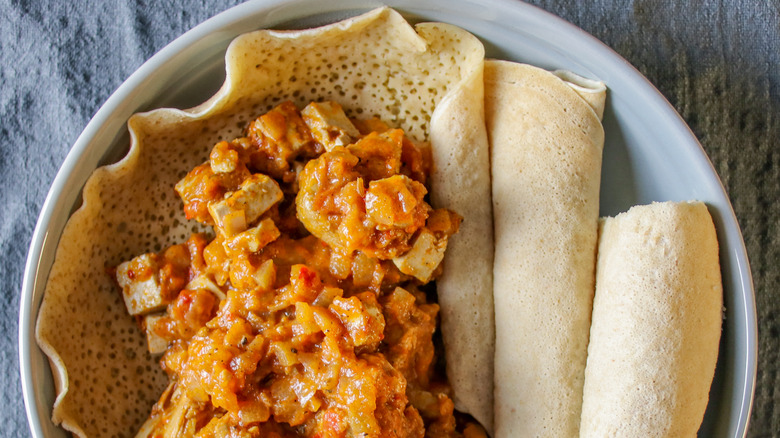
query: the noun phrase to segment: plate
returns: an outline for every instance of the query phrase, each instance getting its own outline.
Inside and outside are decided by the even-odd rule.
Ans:
[[[336,21],[385,4],[396,8],[411,21],[439,21],[459,25],[484,41],[488,57],[529,63],[547,69],[567,69],[584,76],[604,80],[610,89],[603,123],[606,131],[601,194],[601,215],[614,215],[634,205],[655,201],[699,199],[707,203],[715,223],[720,244],[720,260],[723,277],[725,316],[719,356],[709,402],[699,437],[745,437],[756,383],[757,333],[754,293],[745,247],[737,221],[722,184],[701,145],[669,103],[638,71],[605,45],[573,25],[535,7],[512,0],[392,0],[385,2],[354,0],[323,2],[315,0],[258,0],[242,4],[216,16],[189,31],[156,54],[123,83],[95,115],[71,149],[55,179],[44,204],[31,242],[22,288],[19,335],[20,369],[28,420],[34,437],[66,437],[66,433],[51,422],[50,415],[56,393],[47,360],[35,342],[34,325],[57,244],[70,213],[79,205],[81,188],[97,166],[117,161],[128,149],[127,119],[134,113],[160,107],[189,107],[201,103],[217,91],[224,79],[224,50],[236,35],[261,28],[305,28]]]

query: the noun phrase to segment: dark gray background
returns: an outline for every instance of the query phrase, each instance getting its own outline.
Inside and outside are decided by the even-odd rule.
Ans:
[[[780,333],[780,205],[780,1],[675,0],[532,0],[535,4],[580,26],[613,48],[646,75],[678,110],[704,146],[729,193],[747,244],[756,290],[759,327],[759,360],[757,386],[749,437],[780,437]],[[6,371],[0,374],[0,432],[4,436],[28,436],[18,371],[17,330],[20,288],[25,258],[36,219],[53,178],[75,139],[103,102],[140,65],[162,47],[197,24],[239,2],[227,0],[104,1],[0,0],[0,209],[0,368]]]

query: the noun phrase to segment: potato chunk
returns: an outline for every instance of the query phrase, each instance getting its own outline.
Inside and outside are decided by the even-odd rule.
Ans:
[[[449,237],[458,231],[462,219],[458,214],[446,209],[438,209],[431,212],[424,226],[420,231],[412,244],[412,248],[406,253],[400,256],[393,258],[393,262],[400,271],[408,275],[412,275],[423,283],[430,281],[436,269],[443,259]]]
[[[244,181],[237,190],[231,193],[226,199],[209,205],[209,211],[218,230],[228,237],[231,237],[246,230],[249,224],[256,220],[271,207],[283,199],[283,194],[278,184],[271,178],[262,174],[253,174]]]
[[[412,245],[411,250],[400,256],[393,258],[393,262],[400,271],[408,275],[413,276],[424,283],[426,283],[430,280],[433,273],[443,259],[447,244],[447,237],[438,240],[432,232],[426,228],[422,228],[419,234]]]
[[[159,355],[165,352],[168,346],[168,342],[154,331],[154,327],[159,320],[166,315],[162,313],[160,314],[151,314],[144,317],[142,323],[144,331],[146,334],[148,349],[151,355]]]
[[[184,203],[184,211],[188,219],[195,219],[202,223],[211,224],[212,220],[208,210],[208,206],[223,199],[226,193],[237,189],[243,180],[250,175],[249,170],[243,165],[237,166],[234,171],[226,173],[215,173],[209,161],[197,166],[175,185],[175,189]]]
[[[229,173],[235,171],[239,164],[239,155],[237,151],[233,149],[228,141],[221,141],[215,145],[210,154],[209,159],[210,166],[213,173]]]
[[[311,132],[314,139],[324,147],[326,151],[330,151],[337,146],[345,146],[350,144],[360,137],[360,133],[346,115],[339,104],[335,102],[322,102],[320,103],[312,102],[302,110],[302,117]]]
[[[164,296],[158,272],[159,268],[157,257],[153,254],[143,254],[127,262],[122,263],[117,267],[116,276],[117,281],[123,291],[123,298],[129,314],[134,316],[154,312],[162,309],[172,301],[168,297]]]

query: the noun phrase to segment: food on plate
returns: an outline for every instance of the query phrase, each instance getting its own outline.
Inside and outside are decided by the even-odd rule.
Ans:
[[[443,261],[443,275],[437,280],[437,286],[448,379],[453,389],[453,399],[458,410],[471,414],[491,433],[494,424],[493,391],[493,368],[495,341],[493,290],[493,262],[494,244],[492,220],[490,159],[484,114],[483,76],[481,67],[470,81],[466,82],[438,105],[431,122],[432,153],[431,198],[434,205],[446,206],[464,216],[458,234],[449,242],[447,256]]]
[[[491,149],[495,252],[494,263],[494,291],[496,335],[495,374],[495,437],[523,436],[570,437],[578,434],[594,282],[601,162],[604,133],[600,120],[606,89],[603,83],[578,80],[573,83],[536,67],[500,61],[488,61],[485,67],[486,120]]]
[[[246,136],[216,143],[206,162],[198,165],[175,185],[188,217],[213,228],[214,238],[196,232],[185,242],[156,253],[145,253],[119,265],[116,274],[129,313],[141,319],[151,354],[162,354],[161,365],[171,379],[139,435],[152,437],[293,436],[437,437],[484,436],[474,422],[457,425],[446,379],[437,372],[433,338],[439,309],[422,288],[442,273],[439,267],[451,236],[459,230],[461,216],[447,209],[434,209],[424,200],[430,166],[429,154],[409,140],[400,129],[392,129],[376,119],[360,124],[372,130],[361,132],[334,102],[311,102],[301,112],[288,100],[248,124]]]
[[[696,436],[705,411],[718,353],[722,315],[722,290],[715,228],[706,206],[700,202],[666,202],[633,207],[628,211],[601,222],[595,295],[585,380],[581,430],[582,437],[631,436],[671,437]]]
[[[172,305],[184,316],[191,308],[199,309],[186,324],[163,324],[182,336],[190,336],[216,302],[230,298],[217,281],[180,276],[186,261],[207,240],[196,236],[209,230],[196,219],[213,222],[235,247],[258,248],[276,240],[288,224],[266,222],[262,212],[267,206],[292,205],[278,200],[280,190],[301,171],[288,158],[312,152],[299,131],[275,132],[253,123],[256,117],[289,100],[301,109],[310,102],[338,102],[345,114],[341,116],[330,103],[304,111],[300,117],[311,122],[310,134],[333,159],[357,134],[344,120],[371,120],[373,116],[400,130],[413,144],[430,144],[432,164],[430,195],[433,205],[444,205],[464,217],[458,233],[450,238],[438,289],[440,298],[452,292],[456,298],[439,299],[446,351],[469,352],[457,365],[461,370],[449,370],[455,406],[490,427],[492,394],[492,335],[491,266],[490,193],[487,142],[482,115],[482,78],[483,46],[475,37],[451,25],[427,22],[411,27],[397,12],[384,8],[321,28],[296,31],[257,31],[234,39],[226,54],[226,81],[216,95],[200,106],[187,110],[163,109],[133,116],[128,123],[132,147],[119,163],[97,169],[84,186],[82,206],[70,217],[61,237],[40,310],[35,335],[51,361],[58,393],[51,418],[78,436],[116,436],[138,429],[169,381],[147,348],[162,349],[165,338],[148,341],[126,310],[125,301],[106,271],[140,254],[157,254],[135,261],[140,270],[168,269],[167,281],[132,284],[131,311],[139,314]],[[375,188],[374,222],[403,231],[388,233],[390,240],[346,241],[346,246],[400,259],[387,269],[406,270],[425,279],[434,273],[415,253],[401,253],[417,241],[404,238],[403,226],[420,224],[420,215],[386,217],[381,200],[389,188],[405,186],[413,198],[421,193],[416,185],[396,175]],[[221,141],[242,137],[247,126],[263,135],[280,139],[263,163],[266,177],[246,175],[236,161],[241,150]],[[172,189],[192,169],[204,178],[200,181],[226,198],[209,204],[184,186],[186,213]],[[486,337],[486,342],[473,343],[476,336],[446,336],[446,329],[476,313],[481,317],[467,329]],[[307,219],[325,239],[339,240],[339,230],[316,214]],[[170,291],[194,281],[188,307],[175,305]],[[387,374],[383,364],[366,360],[378,375]],[[437,232],[433,230],[421,240],[436,247]],[[452,261],[472,258],[472,253],[485,258],[474,263]],[[168,400],[179,400],[181,391],[171,388]],[[236,280],[264,281],[262,273]],[[358,171],[382,173],[382,165]],[[214,167],[198,167],[209,156]],[[406,177],[413,181],[418,172],[412,168]],[[448,267],[469,265],[463,273]],[[454,284],[467,290],[450,292]],[[116,273],[129,275],[126,265]],[[145,326],[162,324],[151,318]],[[459,180],[459,175],[483,175]],[[460,238],[471,245],[455,244]],[[159,289],[160,296],[146,294]]]
[[[382,8],[332,25],[299,31],[259,31],[237,37],[226,51],[226,82],[211,99],[190,110],[159,109],[130,118],[131,149],[120,162],[96,170],[83,188],[83,201],[63,230],[39,313],[35,336],[52,364],[57,394],[52,420],[77,436],[120,436],[140,428],[139,436],[245,433],[272,436],[292,433],[319,436],[365,433],[371,436],[428,434],[482,436],[482,429],[452,409],[469,414],[494,436],[577,436],[597,399],[585,387],[586,410],[582,405],[588,337],[595,284],[599,182],[604,133],[601,125],[606,89],[603,83],[565,72],[550,73],[531,66],[484,59],[484,47],[473,35],[445,23],[421,23],[412,28],[397,12]],[[440,332],[445,351],[434,350],[431,335]],[[427,284],[436,279],[437,305]]]

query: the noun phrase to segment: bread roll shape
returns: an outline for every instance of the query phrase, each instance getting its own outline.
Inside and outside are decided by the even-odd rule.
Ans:
[[[585,379],[580,437],[695,437],[703,419],[718,353],[722,316],[722,288],[715,228],[705,205],[700,202],[666,202],[634,207],[627,212],[601,221],[595,297]]]
[[[603,83],[583,81],[574,84],[544,70],[526,65],[490,60],[485,67],[486,120],[490,142],[494,217],[494,290],[496,337],[494,404],[495,408],[494,437],[576,437],[578,433],[587,345],[594,287],[601,163],[604,134],[598,114],[603,107],[606,90]]]
[[[431,198],[433,205],[446,206],[462,215],[463,221],[455,238],[449,240],[442,273],[436,284],[440,308],[441,332],[445,350],[447,376],[452,388],[452,396],[456,409],[470,414],[483,425],[489,433],[493,430],[493,383],[494,331],[492,273],[493,248],[490,161],[483,106],[484,102],[483,70],[479,68],[463,79],[460,86],[438,105],[432,116],[430,140],[433,163]]]

